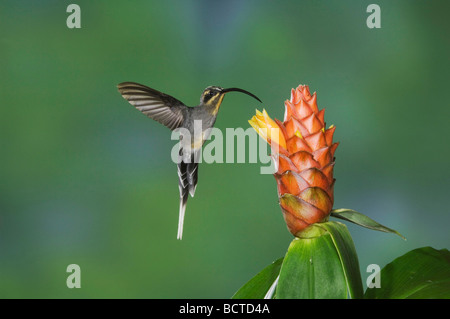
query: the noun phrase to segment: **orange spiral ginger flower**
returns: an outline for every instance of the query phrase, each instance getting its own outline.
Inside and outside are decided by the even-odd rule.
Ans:
[[[249,122],[255,129],[272,147],[272,156],[278,160],[277,170],[274,175],[277,182],[279,201],[285,221],[289,230],[294,236],[298,236],[300,232],[312,224],[327,221],[333,206],[333,190],[335,178],[333,178],[334,154],[338,144],[332,142],[335,129],[333,125],[326,129],[324,119],[324,109],[319,111],[317,104],[317,97],[315,92],[312,96],[307,85],[301,85],[291,91],[291,99],[285,102],[285,115],[283,124],[276,119],[272,120],[265,110],[256,114]]]

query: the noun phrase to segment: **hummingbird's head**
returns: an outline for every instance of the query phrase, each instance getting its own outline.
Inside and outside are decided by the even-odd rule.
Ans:
[[[203,92],[201,96],[200,102],[204,105],[213,107],[214,113],[218,113],[217,112],[223,99],[225,94],[229,92],[234,92],[232,91],[244,93],[251,96],[260,102],[262,101],[257,97],[251,93],[242,89],[236,88],[230,88],[226,89],[216,86],[208,86]]]
[[[208,86],[203,92],[200,99],[200,103],[204,105],[214,105],[221,102],[223,98],[223,88],[216,86]]]

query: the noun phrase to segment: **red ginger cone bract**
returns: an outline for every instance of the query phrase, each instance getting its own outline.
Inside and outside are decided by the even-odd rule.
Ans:
[[[327,221],[333,205],[333,189],[335,180],[333,176],[334,156],[338,143],[333,143],[334,126],[325,129],[324,114],[324,109],[318,110],[316,93],[311,95],[308,86],[301,85],[291,91],[291,99],[285,102],[285,115],[283,124],[277,120],[272,120],[265,110],[256,114],[249,122],[266,141],[271,144],[277,143],[278,149],[272,147],[273,156],[278,159],[277,170],[274,175],[277,182],[279,201],[288,229],[295,236],[311,224]],[[259,130],[273,128],[279,130]]]

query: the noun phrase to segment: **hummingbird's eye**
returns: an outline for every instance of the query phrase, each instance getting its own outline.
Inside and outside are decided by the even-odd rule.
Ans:
[[[208,90],[204,92],[203,97],[203,101],[204,103],[208,103],[216,94],[217,93],[213,90]]]
[[[204,96],[205,96],[205,100],[209,100],[210,99],[214,96],[214,92],[210,91],[206,92]]]

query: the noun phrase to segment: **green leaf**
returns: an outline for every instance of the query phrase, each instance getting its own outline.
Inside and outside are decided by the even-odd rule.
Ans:
[[[439,250],[429,247],[424,247],[413,250],[398,258],[384,267],[380,272],[381,288],[368,288],[364,297],[368,299],[422,299],[426,298],[441,299],[446,299],[450,298],[450,252],[446,249]]]
[[[347,228],[344,224],[337,222],[318,223],[317,225],[324,228],[330,233],[338,253],[341,262],[348,287],[350,298],[363,298],[363,286],[360,273],[358,257],[356,251],[352,238]]]
[[[278,285],[276,289],[276,299],[302,299],[306,298],[323,299],[343,299],[347,298],[347,286],[339,255],[335,247],[332,237],[328,232],[324,232],[323,229],[313,225],[311,229],[318,230],[317,237],[300,238],[296,238],[291,242],[281,267]]]
[[[331,216],[342,219],[367,228],[374,230],[390,233],[396,234],[405,240],[407,239],[397,231],[382,225],[363,214],[353,210],[349,209],[336,209],[331,211]]]
[[[233,295],[232,299],[263,299],[273,283],[274,283],[279,274],[282,262],[284,258],[280,258],[274,262],[266,267],[254,277],[245,284]]]

